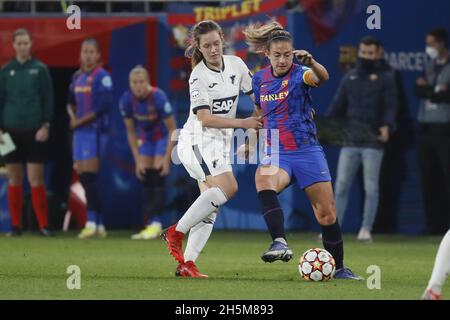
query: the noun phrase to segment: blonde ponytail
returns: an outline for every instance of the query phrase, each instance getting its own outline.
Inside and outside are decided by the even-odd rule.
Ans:
[[[273,21],[261,26],[254,24],[247,27],[243,32],[246,38],[246,43],[251,46],[253,51],[260,53],[264,52],[269,49],[271,42],[279,40],[285,40],[292,41],[292,38],[289,32],[285,31],[282,25],[276,21]]]

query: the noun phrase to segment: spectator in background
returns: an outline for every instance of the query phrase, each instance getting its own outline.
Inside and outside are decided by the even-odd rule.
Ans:
[[[356,62],[357,56],[357,51],[355,46],[343,45],[345,46],[340,46],[339,51],[340,52],[339,57],[339,64],[341,71],[345,74],[354,68]]]
[[[52,236],[48,229],[48,207],[44,177],[44,165],[48,157],[47,142],[49,135],[50,122],[53,114],[53,92],[51,79],[46,65],[31,56],[32,39],[30,33],[25,29],[19,29],[14,32],[13,39],[13,46],[16,52],[16,58],[7,63],[0,71],[0,134],[9,133],[16,148],[4,157],[8,174],[8,203],[12,224],[12,230],[11,235],[16,236],[21,234],[21,218],[23,206],[23,189],[22,185],[24,172],[23,164],[26,163],[26,168],[28,180],[31,187],[32,205],[38,221],[41,236]],[[4,143],[0,135],[0,143]]]
[[[425,67],[424,76],[417,79],[415,92],[422,100],[419,108],[418,119],[419,124],[418,133],[418,155],[422,181],[422,188],[426,217],[426,231],[431,234],[443,234],[450,228],[450,57],[448,47],[448,32],[442,28],[431,30],[426,36],[426,51],[430,59]]]
[[[383,146],[388,141],[394,125],[397,107],[397,97],[395,80],[392,72],[387,72],[376,65],[379,56],[380,44],[375,38],[368,36],[362,39],[359,45],[357,66],[345,75],[333,100],[328,112],[329,117],[341,117],[352,121],[347,123],[351,126],[355,123],[369,132],[360,132],[364,139],[357,135],[350,136],[341,151],[338,163],[337,178],[335,185],[335,201],[338,220],[342,224],[348,200],[350,189],[357,172],[362,162],[365,195],[362,224],[358,236],[359,241],[372,241],[371,231],[376,215],[379,197],[379,180],[381,163],[383,158]]]
[[[135,240],[146,240],[158,238],[162,231],[162,222],[160,216],[165,206],[165,178],[169,173],[171,158],[171,151],[176,143],[170,139],[176,128],[176,122],[171,105],[166,95],[161,89],[151,86],[149,80],[149,75],[146,69],[141,66],[137,66],[131,70],[129,77],[130,88],[121,97],[119,105],[121,114],[124,119],[129,144],[135,161],[136,175],[143,183],[143,211],[147,219],[145,228],[140,232],[130,237]]]
[[[88,215],[86,224],[78,237],[83,239],[95,236],[106,237],[106,231],[104,226],[100,200],[97,183],[97,176],[100,166],[100,159],[107,142],[110,124],[109,115],[113,102],[112,93],[112,81],[110,75],[100,64],[100,51],[98,43],[95,39],[88,38],[81,44],[80,63],[80,68],[74,75],[70,84],[67,110],[70,118],[70,128],[74,130],[73,143],[73,158],[80,181],[85,191],[87,203]]]

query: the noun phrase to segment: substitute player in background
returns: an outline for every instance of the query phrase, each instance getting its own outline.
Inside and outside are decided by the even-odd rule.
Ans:
[[[12,227],[11,236],[21,235],[21,220],[23,205],[23,185],[24,166],[26,162],[26,171],[31,190],[32,206],[37,218],[41,235],[46,236],[52,235],[48,230],[48,205],[44,180],[44,166],[48,156],[48,142],[50,124],[53,114],[53,92],[51,79],[46,65],[31,56],[32,39],[27,29],[19,29],[14,32],[13,39],[13,45],[17,56],[1,68],[0,75],[0,143],[4,144],[1,135],[4,131],[9,133],[17,149],[4,156],[8,177],[8,206],[11,217]]]
[[[121,114],[124,119],[129,144],[135,161],[136,175],[143,183],[143,214],[147,217],[146,226],[141,232],[132,235],[132,239],[148,240],[158,238],[162,231],[162,225],[160,215],[165,207],[165,177],[169,173],[171,157],[171,152],[175,144],[170,138],[176,129],[176,122],[171,105],[166,95],[161,89],[151,86],[149,80],[149,75],[146,69],[141,66],[137,66],[131,70],[129,77],[130,88],[121,97],[119,105]]]
[[[210,236],[216,217],[217,209],[231,198],[237,191],[238,186],[232,171],[229,157],[233,128],[259,128],[263,125],[258,119],[251,117],[244,119],[236,119],[236,114],[239,92],[242,91],[253,98],[251,86],[251,74],[243,61],[235,56],[223,55],[223,48],[224,40],[223,33],[219,25],[212,21],[203,21],[196,24],[191,30],[192,44],[186,51],[186,55],[191,58],[193,70],[189,79],[190,93],[190,110],[189,117],[180,133],[177,150],[181,161],[192,178],[198,181],[201,194],[177,223],[166,230],[162,235],[167,243],[170,252],[178,262],[176,275],[191,277],[206,277],[196,268],[195,261]],[[182,243],[184,236],[189,230],[189,237],[184,255],[182,249]]]
[[[450,273],[450,229],[445,235],[440,244],[436,257],[434,266],[431,277],[429,281],[428,285],[422,297],[423,300],[441,300],[441,291],[444,284],[446,280]]]
[[[274,21],[260,27],[250,26],[244,31],[248,43],[258,51],[266,53],[271,65],[257,72],[253,77],[252,86],[255,96],[255,112],[263,117],[264,129],[269,129],[266,138],[267,149],[266,154],[256,172],[255,181],[262,212],[273,241],[268,251],[263,253],[261,257],[264,262],[272,262],[278,260],[289,261],[294,255],[287,243],[284,226],[284,215],[278,199],[278,194],[295,181],[304,190],[310,201],[316,218],[322,229],[324,248],[332,254],[336,262],[335,278],[362,279],[343,266],[343,243],[340,227],[336,218],[330,174],[323,150],[317,139],[316,128],[312,119],[312,105],[310,89],[317,87],[329,79],[328,71],[306,51],[293,49],[291,35],[278,23]],[[279,130],[279,143],[272,141],[271,130]],[[302,65],[292,62],[295,55]]]
[[[109,113],[113,104],[112,91],[112,81],[110,75],[100,64],[100,51],[98,43],[95,39],[90,38],[83,41],[80,54],[80,68],[74,75],[70,84],[67,110],[70,118],[70,126],[73,131],[73,158],[76,170],[86,195],[88,214],[86,225],[78,236],[82,239],[95,236],[106,237],[106,233],[101,212],[101,206],[97,183],[97,176],[100,166],[100,157],[107,143],[109,128]]]

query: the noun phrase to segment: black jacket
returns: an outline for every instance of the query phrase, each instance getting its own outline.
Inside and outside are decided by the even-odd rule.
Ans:
[[[359,136],[354,130],[347,137],[346,145],[373,147],[382,147],[382,145],[376,138],[379,134],[378,128],[385,126],[389,126],[391,133],[395,128],[395,120],[398,107],[397,98],[397,91],[394,72],[380,67],[375,67],[371,70],[366,70],[359,63],[355,68],[349,71],[343,78],[327,113],[328,116],[346,119],[349,126],[355,125],[361,133]]]

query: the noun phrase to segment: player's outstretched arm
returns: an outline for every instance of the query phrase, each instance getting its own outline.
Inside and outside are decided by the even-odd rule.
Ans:
[[[217,128],[234,128],[255,129],[259,129],[263,127],[261,120],[255,117],[250,117],[243,119],[235,119],[218,117],[213,115],[208,109],[197,110],[197,119],[201,122],[203,127]]]
[[[236,153],[240,158],[244,159],[248,159],[251,153],[255,151],[259,135],[259,130],[253,130],[253,129],[248,131],[248,138],[245,143],[238,147]],[[255,117],[261,120],[263,116],[261,111],[259,107],[255,105],[253,110],[252,117]]]

